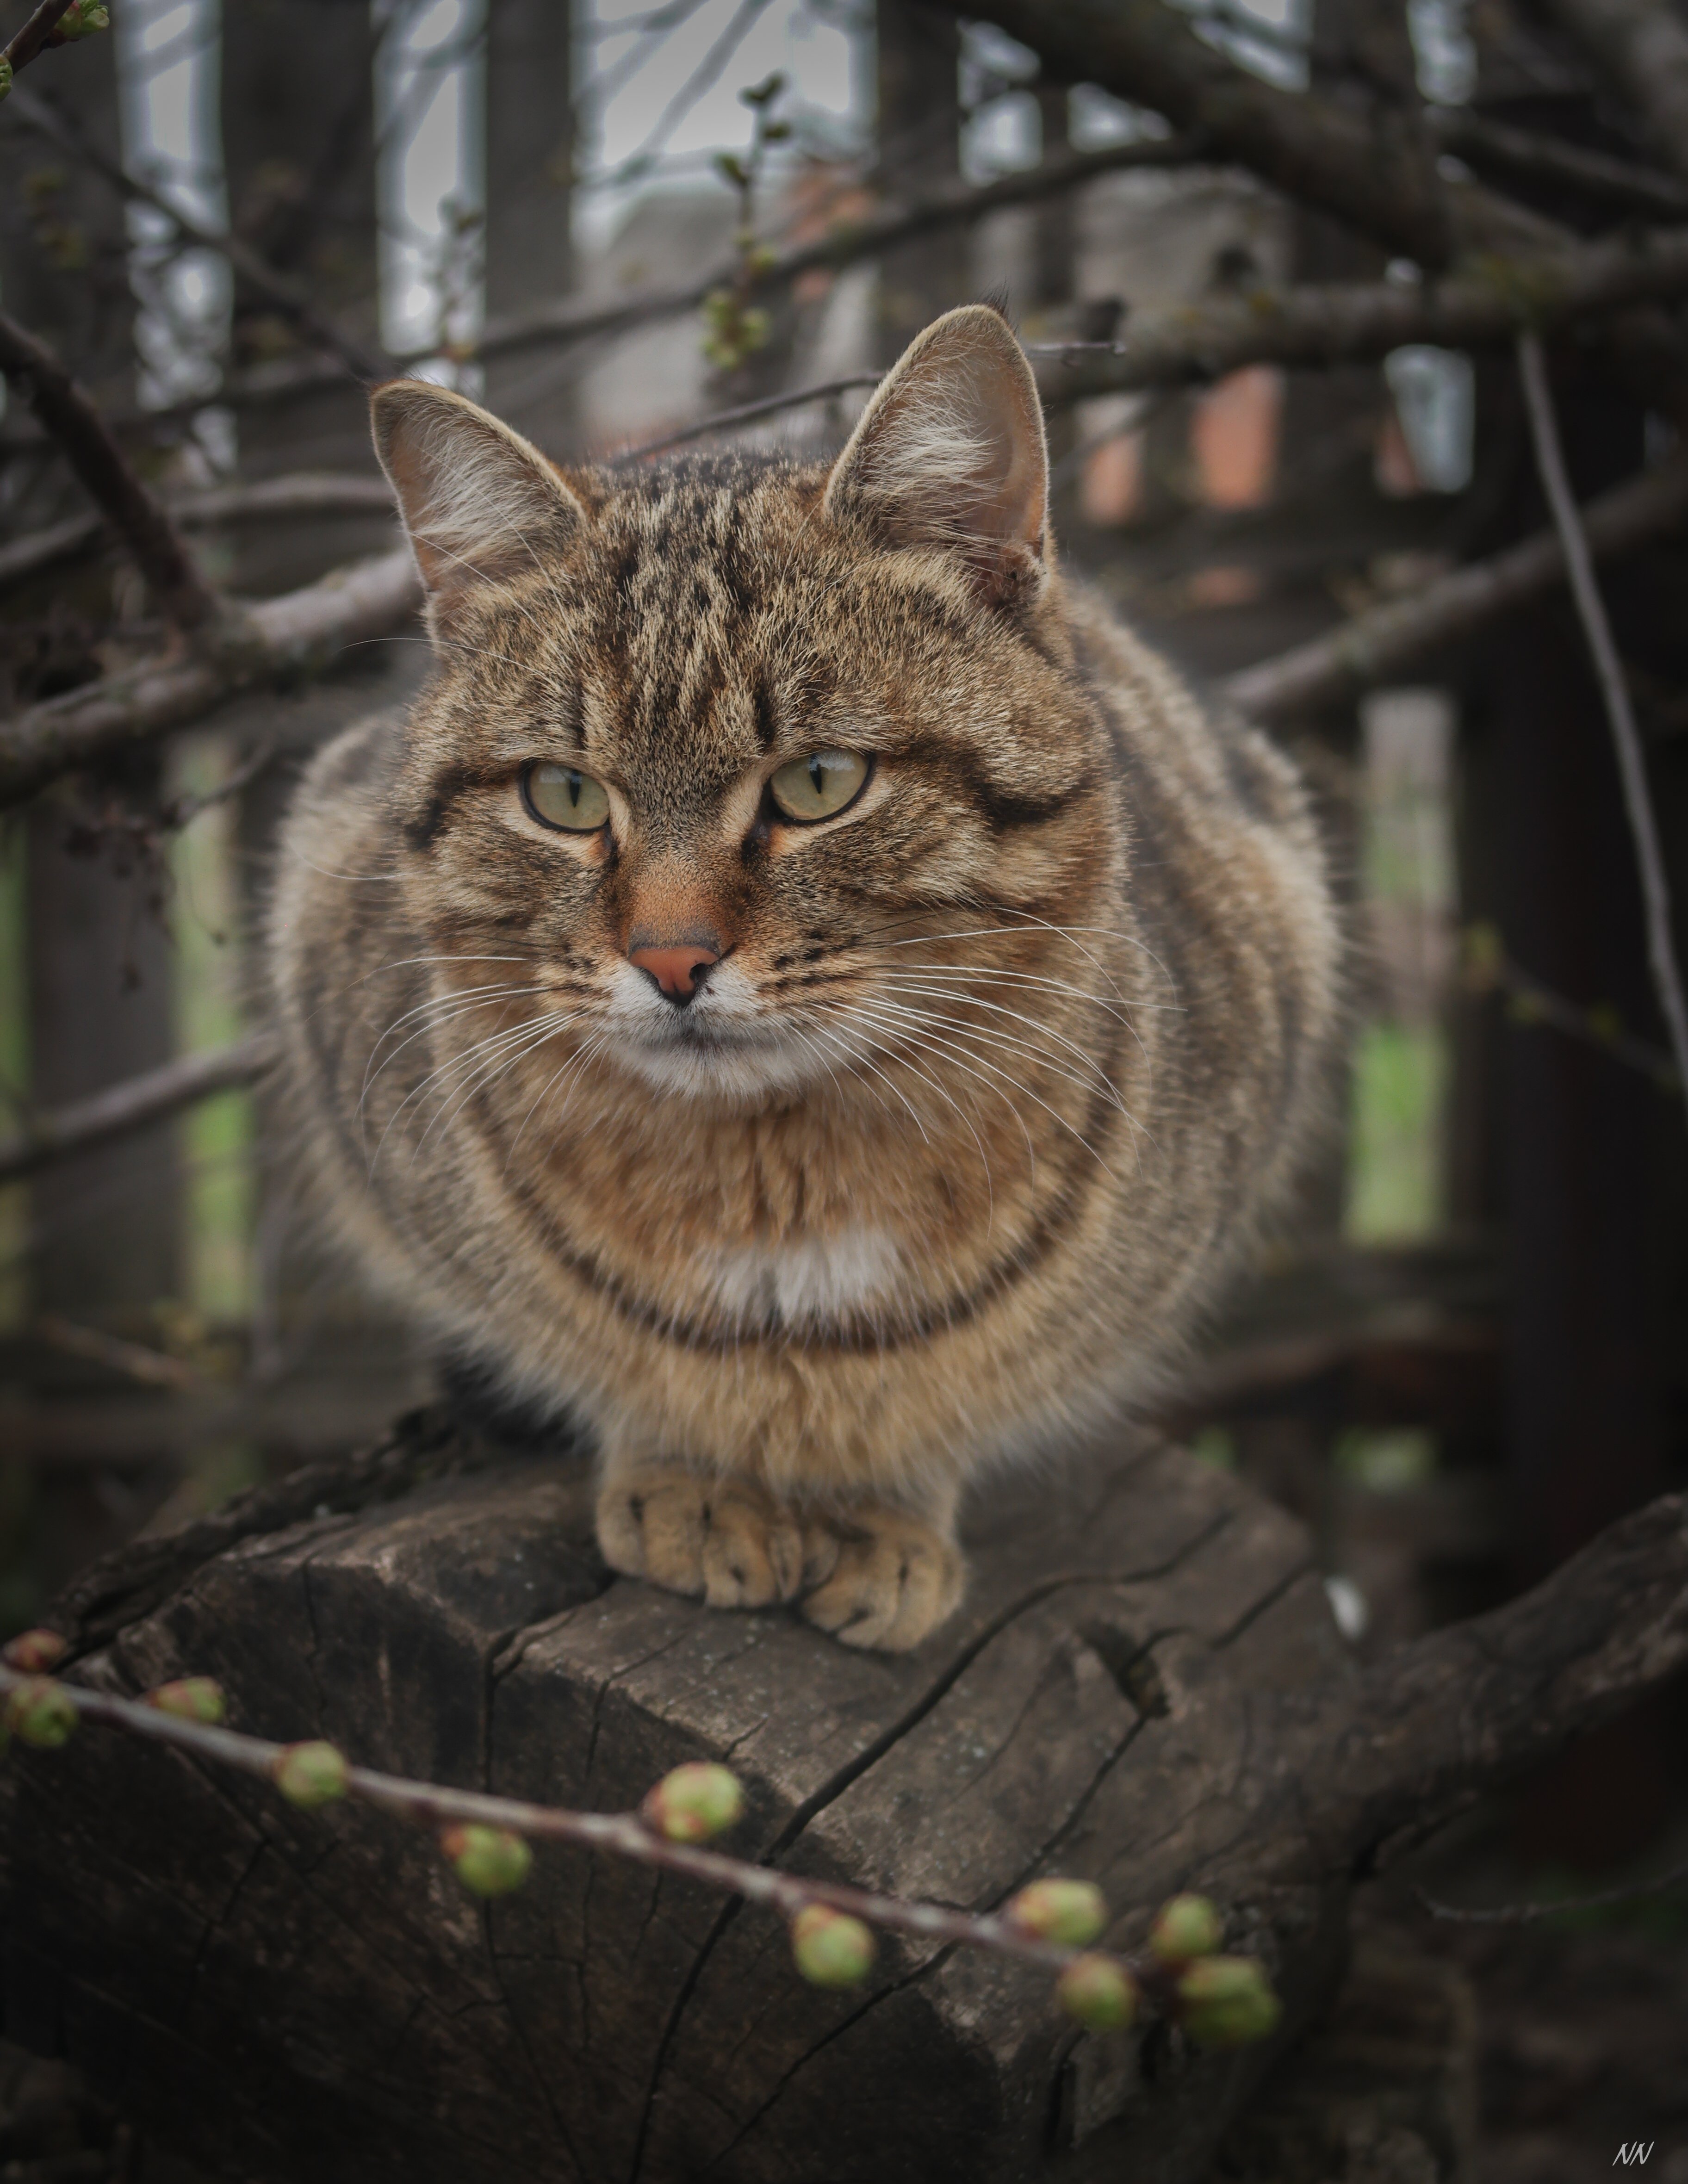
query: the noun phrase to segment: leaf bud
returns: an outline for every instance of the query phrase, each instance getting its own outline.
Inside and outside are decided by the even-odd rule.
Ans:
[[[146,1694],[147,1703],[162,1712],[187,1720],[209,1725],[221,1723],[226,1716],[226,1697],[220,1685],[210,1677],[197,1676],[169,1681]]]
[[[811,1983],[825,1987],[847,1987],[859,1984],[871,1970],[877,1950],[873,1933],[859,1919],[821,1903],[807,1905],[792,1921],[790,1931],[794,1960],[800,1975]]]
[[[1223,1922],[1212,1901],[1196,1894],[1183,1894],[1168,1900],[1161,1909],[1149,1932],[1148,1947],[1162,1963],[1174,1966],[1211,1955],[1219,1948],[1223,1940]]]
[[[57,1749],[66,1743],[76,1727],[78,1716],[73,1702],[62,1685],[45,1677],[33,1677],[14,1686],[5,1700],[3,1726],[25,1743],[43,1749]]]
[[[1100,1891],[1092,1883],[1056,1878],[1037,1880],[1019,1892],[1006,1907],[1005,1919],[1024,1935],[1066,1946],[1082,1947],[1095,1941],[1106,1925],[1106,1907]]]
[[[1178,1977],[1175,1992],[1178,2019],[1193,2041],[1209,2047],[1240,2047],[1265,2038],[1277,2027],[1282,2008],[1259,1961],[1250,1958],[1210,1956],[1189,1964]]]
[[[55,26],[54,43],[75,42],[82,37],[109,29],[109,8],[97,0],[71,0],[71,4]]]
[[[56,1631],[42,1627],[23,1631],[7,1643],[0,1655],[8,1665],[31,1674],[44,1674],[53,1669],[68,1649],[68,1641]]]
[[[323,1740],[301,1741],[283,1748],[272,1763],[272,1777],[282,1794],[296,1805],[307,1808],[317,1807],[343,1797],[347,1793],[348,1772],[347,1759],[333,1745]]]
[[[0,101],[3,101],[11,88],[14,74],[13,64],[3,54],[0,54]]]
[[[729,1769],[716,1763],[692,1761],[671,1770],[648,1794],[639,1809],[643,1823],[671,1841],[690,1843],[709,1840],[733,1827],[742,1816],[745,1805],[742,1786]]]
[[[514,1832],[482,1825],[469,1824],[451,1828],[441,1836],[441,1847],[464,1886],[474,1894],[487,1897],[504,1894],[521,1886],[528,1875],[533,1860],[531,1847],[525,1839]]]
[[[1112,1958],[1095,1953],[1076,1957],[1061,1973],[1056,1986],[1057,1998],[1066,2012],[1090,2031],[1103,2031],[1128,2028],[1136,2014],[1139,1993],[1128,1969]]]

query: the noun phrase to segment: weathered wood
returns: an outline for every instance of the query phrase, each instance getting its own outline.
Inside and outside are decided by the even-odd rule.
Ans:
[[[717,1615],[606,1574],[591,1546],[585,1466],[415,1428],[346,1479],[301,1482],[91,1572],[68,1607],[97,1646],[78,1671],[111,1688],[142,1688],[190,1665],[226,1681],[234,1720],[286,1736],[326,1734],[375,1765],[569,1803],[624,1808],[682,1758],[728,1754],[752,1793],[739,1842],[804,1869],[983,1908],[1043,1869],[1095,1873],[1120,1907],[1123,1938],[1240,1823],[1226,1792],[1232,1758],[1184,1695],[1214,1677],[1247,1688],[1340,1678],[1341,1656],[1300,1530],[1223,1474],[1145,1441],[994,1500],[975,1524],[973,1591],[955,1624],[912,1658],[861,1655],[785,1617]],[[5,1902],[8,2036],[63,2046],[120,2102],[203,2158],[233,2156],[261,2178],[561,2179],[973,2177],[1196,2175],[1260,2059],[1186,2057],[1152,2035],[1155,2084],[1139,2087],[1131,2045],[1078,2037],[1025,1967],[887,1946],[871,1986],[844,1997],[804,1988],[776,1924],[670,1878],[548,1853],[520,1897],[476,1910],[428,1846],[370,1813],[296,1815],[265,1793],[92,1732],[60,1755],[26,1757],[7,1784]],[[1271,1953],[1298,2014],[1323,1990],[1340,1922],[1340,1878],[1286,1889],[1236,1937]]]
[[[267,2184],[718,2179],[733,2184],[1198,2179],[1246,2095],[1334,1983],[1349,1885],[1472,1793],[1688,1664],[1688,1512],[1679,1496],[1628,1518],[1525,1599],[1355,1670],[1337,1641],[1301,1529],[1234,1479],[1143,1435],[996,1491],[971,1525],[973,1590],[954,1623],[908,1657],[854,1653],[785,1614],[721,1615],[608,1575],[591,1544],[588,1468],[539,1438],[516,1444],[421,1412],[369,1455],[267,1488],[181,1534],[112,1557],[59,1606],[81,1678],[125,1692],[194,1669],[223,1679],[236,1724],[286,1737],[326,1735],[378,1768],[574,1806],[626,1810],[671,1764],[705,1754],[729,1758],[749,1793],[735,1848],[820,1875],[986,1908],[1040,1871],[1092,1876],[1117,1910],[1110,1940],[1130,1947],[1168,1892],[1197,1884],[1228,1907],[1228,1944],[1265,1956],[1289,2007],[1275,2048],[1204,2055],[1162,2028],[1106,2041],[1064,2025],[1040,1975],[989,1955],[886,1944],[869,1983],[845,1995],[804,1987],[771,1919],[651,1869],[547,1850],[519,1895],[478,1907],[461,1894],[427,1839],[364,1807],[300,1814],[256,1783],[88,1729],[62,1753],[19,1752],[0,1782],[6,2037],[76,2060],[103,2093],[184,2152]]]

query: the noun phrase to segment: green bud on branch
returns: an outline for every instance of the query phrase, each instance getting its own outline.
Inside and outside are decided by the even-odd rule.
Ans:
[[[97,0],[72,0],[72,3],[58,21],[48,42],[53,44],[75,42],[81,38],[109,29],[110,20],[108,8]]]
[[[441,1847],[463,1885],[476,1895],[491,1897],[508,1893],[522,1885],[533,1863],[531,1847],[521,1836],[511,1831],[481,1825],[471,1824],[449,1829],[441,1836]]]
[[[7,1696],[3,1725],[27,1744],[43,1749],[58,1749],[66,1743],[78,1724],[75,1704],[62,1685],[47,1677],[34,1677],[15,1685]]]
[[[1162,1906],[1149,1932],[1147,1945],[1162,1964],[1176,1966],[1196,1958],[1210,1956],[1220,1947],[1223,1938],[1223,1922],[1212,1901],[1196,1894],[1177,1895]]]
[[[1130,2025],[1136,2014],[1139,1998],[1137,1986],[1126,1967],[1111,1957],[1091,1953],[1074,1958],[1061,1973],[1056,1985],[1057,1999],[1067,2014],[1089,2030],[1100,2031],[1123,2030]]]
[[[222,1723],[226,1715],[226,1702],[222,1688],[214,1679],[200,1676],[172,1680],[147,1693],[146,1702],[159,1711],[212,1726]]]
[[[877,1947],[872,1931],[861,1920],[822,1904],[810,1904],[794,1917],[790,1929],[794,1958],[800,1975],[811,1983],[825,1987],[847,1987],[859,1984],[871,1970]]]
[[[305,1808],[317,1807],[347,1795],[348,1763],[337,1747],[325,1741],[313,1740],[285,1747],[272,1763],[272,1778],[282,1794],[296,1805]]]
[[[45,1674],[54,1668],[68,1649],[68,1641],[58,1633],[43,1627],[24,1631],[8,1642],[0,1655],[7,1664],[30,1674]]]
[[[649,1791],[638,1810],[646,1825],[671,1841],[687,1843],[706,1841],[736,1825],[745,1808],[743,1788],[730,1770],[716,1763],[693,1761],[672,1769]]]
[[[1033,1882],[1011,1899],[1003,1914],[1006,1921],[1023,1934],[1065,1946],[1082,1947],[1096,1939],[1107,1924],[1106,1907],[1100,1889],[1088,1882],[1052,1878]]]
[[[1191,1963],[1178,1978],[1176,1989],[1177,2017],[1189,2036],[1201,2044],[1212,2047],[1241,2046],[1264,2039],[1275,2029],[1281,2015],[1281,2004],[1271,1988],[1263,1966],[1255,1958],[1212,1956]]]
[[[3,101],[11,89],[14,75],[13,63],[3,55],[0,55],[0,101]]]

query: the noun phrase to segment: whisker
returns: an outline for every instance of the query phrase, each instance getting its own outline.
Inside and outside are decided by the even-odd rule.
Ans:
[[[923,1038],[906,1023],[900,1023],[861,1003],[840,1005],[838,1013],[876,1023],[881,1030],[889,1033],[894,1044],[899,1041],[937,1053],[941,1043],[928,1037]],[[1022,1129],[1026,1145],[1030,1174],[1035,1177],[1036,1153],[1026,1121],[1008,1095],[966,1061],[953,1055],[947,1056],[947,1065],[974,1078],[1006,1106]]]
[[[984,1069],[1001,1078],[1016,1090],[1044,1109],[1060,1127],[1068,1132],[1111,1178],[1113,1173],[1104,1158],[1068,1120],[1023,1083],[996,1067],[981,1056],[978,1057]],[[955,1051],[955,1044],[940,1033],[934,1033],[930,1027],[944,1020],[932,1017],[928,1012],[903,1010],[898,1004],[885,1004],[923,1025],[928,1039],[935,1046],[949,1049],[957,1067],[967,1067]]]
[[[494,985],[437,997],[403,1014],[386,1028],[372,1046],[366,1061],[365,1074],[356,1112],[360,1113],[378,1077],[411,1045],[447,1024],[489,1005],[499,997],[512,999],[527,997],[550,990],[544,984],[523,987]],[[423,1022],[395,1046],[377,1067],[375,1060],[385,1043],[408,1021],[420,1016]]]
[[[968,994],[972,1005],[1026,1027],[1042,1038],[1051,1039],[1074,1056],[1106,1090],[1114,1106],[1125,1112],[1117,1088],[1094,1057],[1069,1039],[1032,1017],[975,994]],[[904,980],[891,983],[894,990],[941,1000],[949,998],[944,990]],[[1035,1057],[1038,1050],[1004,1035],[1004,1042]],[[942,1020],[954,1031],[983,1028],[964,1027],[960,1020],[948,1017]],[[1056,1067],[1051,1058],[1045,1056],[1052,1068]]]

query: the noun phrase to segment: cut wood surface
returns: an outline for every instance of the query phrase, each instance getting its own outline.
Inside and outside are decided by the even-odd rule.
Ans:
[[[0,1783],[6,2037],[67,2054],[165,2142],[267,2184],[723,2179],[736,2183],[1201,2178],[1228,2121],[1332,1985],[1340,1958],[1348,1882],[1467,1797],[1681,1668],[1688,1654],[1688,1535],[1680,1499],[1627,1518],[1531,1596],[1357,1669],[1340,1646],[1301,1528],[1232,1478],[1142,1434],[996,1492],[973,1515],[972,1591],[955,1620],[909,1657],[855,1653],[786,1614],[722,1615],[608,1574],[590,1543],[590,1472],[577,1455],[495,1440],[425,1412],[361,1458],[298,1473],[168,1537],[140,1541],[83,1575],[53,1619],[76,1640],[75,1677],[127,1694],[192,1671],[223,1680],[234,1724],[285,1738],[326,1736],[376,1768],[570,1806],[625,1810],[682,1759],[728,1759],[750,1798],[733,1848],[813,1875],[984,1909],[1042,1872],[1095,1878],[1117,1913],[1110,1941],[1133,1947],[1167,1893],[1201,1885],[1227,1908],[1227,1946],[1266,1957],[1288,2007],[1274,2048],[1202,2054],[1163,2028],[1099,2039],[1062,2023],[1040,1975],[1002,1959],[886,1942],[867,1986],[844,1994],[804,1986],[777,1921],[682,1879],[546,1847],[521,1892],[486,1906],[465,1898],[426,1836],[363,1808],[300,1814],[256,1783],[88,1728],[63,1752],[17,1752]]]
[[[1301,1530],[1220,1473],[1144,1440],[980,1510],[969,1602],[950,1626],[912,1657],[860,1654],[783,1615],[721,1615],[607,1574],[590,1545],[588,1476],[580,1462],[444,1440],[376,1458],[348,1498],[407,1491],[343,1513],[324,1475],[91,1572],[73,1603],[96,1650],[76,1673],[131,1691],[190,1667],[226,1681],[233,1723],[284,1736],[329,1736],[371,1765],[574,1805],[625,1808],[681,1759],[728,1756],[752,1797],[733,1847],[902,1892],[986,1908],[1045,1869],[1095,1875],[1121,1912],[1120,1938],[1139,1941],[1147,1912],[1237,1831],[1227,1719],[1216,1741],[1194,1694],[1210,1682],[1303,1685],[1343,1674],[1341,1653]],[[1026,1968],[887,1945],[868,1988],[843,1996],[804,1986],[778,1923],[671,1878],[547,1851],[522,1893],[482,1910],[465,1897],[427,1841],[370,1813],[299,1815],[265,1791],[92,1730],[62,1754],[28,1756],[7,1782],[4,1890],[13,2037],[56,2036],[162,2132],[269,2180],[668,2178],[988,2179],[1043,2175],[1194,2177],[1262,2058],[1177,2055],[1151,2036],[1154,2086],[1139,2085],[1133,2043],[1078,2036]],[[1295,2014],[1312,2006],[1334,1966],[1342,1889],[1333,1879],[1245,1908],[1233,1938],[1273,1956]]]

